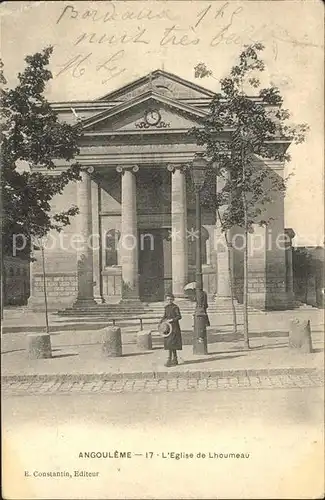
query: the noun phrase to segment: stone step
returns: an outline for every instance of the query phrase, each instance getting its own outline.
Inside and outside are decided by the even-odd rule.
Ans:
[[[232,313],[232,309],[228,307],[211,307],[209,306],[207,310],[208,313],[228,312]],[[186,313],[191,314],[189,313],[194,313],[195,309],[195,306],[191,308],[180,307],[180,311],[185,314]],[[165,308],[153,308],[155,309],[151,309],[151,311],[158,312],[163,312]],[[236,312],[242,312],[244,307],[240,307],[236,306]],[[253,308],[249,308],[250,311]]]
[[[56,314],[59,316],[82,316],[86,315],[91,316],[101,316],[126,314],[145,314],[152,311],[146,306],[133,305],[128,306],[115,304],[105,304],[101,305],[99,304],[88,307],[83,307],[83,306],[67,308],[67,309],[58,311]]]
[[[59,313],[57,316],[66,317],[84,316],[95,317],[105,317],[130,316],[130,315],[134,316],[139,315],[139,316],[154,315],[162,315],[164,312],[164,308],[145,310],[104,310],[95,310],[91,311],[86,309],[70,310],[72,311],[67,310]],[[220,313],[227,314],[232,314],[232,310],[227,308],[209,308],[207,312],[211,314],[216,314]],[[194,314],[196,308],[190,309],[183,309],[182,307],[181,312],[183,315],[188,314]],[[237,313],[242,313],[242,309],[235,308]]]
[[[119,311],[123,310],[127,311],[132,310],[147,310],[152,309],[146,306],[140,307],[142,306],[116,306],[115,304],[111,305],[110,304],[106,304],[104,305],[100,305],[88,307],[89,306],[83,306],[67,308],[63,310],[58,311],[59,314],[66,312],[82,311],[85,310],[93,312],[102,311]]]
[[[153,303],[137,303],[135,304],[131,302],[130,304],[118,303],[93,304],[86,307],[81,305],[68,308],[57,312],[57,316],[66,317],[85,317],[85,316],[98,318],[113,317],[142,316],[149,315],[162,315],[164,311],[165,302]],[[208,313],[213,314],[221,313],[226,314],[232,314],[231,304],[228,302],[223,302],[219,303],[211,302],[208,308]],[[185,299],[179,299],[177,302],[183,315],[190,314],[194,314],[195,308],[195,302],[189,301]],[[243,310],[243,304],[235,304],[236,312],[240,314]]]
[[[147,310],[151,309],[151,307],[145,306],[129,306],[121,305],[117,307],[114,304],[112,305],[108,304],[106,304],[89,307],[88,306],[70,307],[63,310],[64,311],[85,310],[96,311],[100,310],[104,311],[109,310],[107,311],[120,310]]]

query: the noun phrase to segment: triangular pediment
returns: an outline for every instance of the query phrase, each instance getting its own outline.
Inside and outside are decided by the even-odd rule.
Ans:
[[[134,98],[146,92],[151,91],[176,100],[189,99],[211,99],[215,94],[211,91],[168,72],[161,70],[157,70],[135,81],[105,95],[96,101],[126,101]]]
[[[142,132],[149,131],[178,130],[187,130],[196,125],[200,124],[206,113],[200,109],[195,108],[183,103],[178,102],[161,95],[152,92],[148,92],[128,101],[120,104],[110,109],[104,111],[84,121],[83,126],[85,132],[115,132],[119,131],[123,132],[134,131]]]

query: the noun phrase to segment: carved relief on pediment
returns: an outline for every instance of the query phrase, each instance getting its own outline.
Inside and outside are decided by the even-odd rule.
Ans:
[[[140,132],[153,131],[180,129],[188,130],[199,123],[199,118],[181,109],[179,110],[153,100],[141,104],[114,116],[105,118],[87,129],[87,131],[97,132],[128,131],[136,131]]]
[[[194,99],[208,97],[202,88],[202,90],[191,87],[191,82],[178,82],[167,76],[161,75],[153,75],[151,79],[150,77],[145,82],[134,85],[133,89],[123,91],[123,87],[116,98],[121,101],[126,101],[139,96],[151,90],[156,93],[160,94],[173,99]]]

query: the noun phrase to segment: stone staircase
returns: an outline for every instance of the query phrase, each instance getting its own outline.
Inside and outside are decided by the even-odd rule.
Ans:
[[[134,301],[128,302],[96,304],[88,306],[75,306],[57,312],[56,315],[67,318],[86,317],[96,319],[112,318],[117,317],[123,318],[143,316],[162,316],[165,304],[163,301],[149,303]],[[232,314],[231,302],[227,300],[222,301],[218,300],[217,301],[211,298],[209,301],[208,313],[219,313]],[[181,298],[175,300],[181,311],[182,315],[190,315],[194,314],[195,308],[195,302],[188,299]],[[236,302],[236,312],[241,313],[243,309],[243,305]]]
[[[217,300],[210,298],[208,301],[208,314],[217,313],[232,313],[232,306],[230,300],[223,300],[217,299]],[[175,302],[179,307],[182,314],[194,314],[195,308],[195,303],[187,299],[176,299]],[[162,313],[164,309],[164,302],[157,302],[155,303],[150,303],[150,309],[155,312]],[[235,304],[236,312],[240,314],[243,310],[243,305],[236,301]],[[249,308],[250,311],[254,310],[253,308]]]
[[[56,314],[59,316],[68,317],[94,317],[99,318],[125,316],[134,316],[148,314],[153,313],[148,304],[139,302],[128,302],[130,303],[94,304],[86,307],[84,306],[73,306],[73,307],[58,311]]]

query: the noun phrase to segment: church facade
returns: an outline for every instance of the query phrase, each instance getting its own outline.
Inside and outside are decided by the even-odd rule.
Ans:
[[[85,308],[98,304],[118,303],[122,300],[130,301],[155,302],[163,300],[165,293],[172,290],[176,297],[184,297],[184,286],[195,279],[195,200],[189,168],[195,155],[202,150],[188,132],[194,127],[199,127],[207,113],[213,92],[162,70],[156,71],[94,101],[53,103],[53,108],[59,113],[59,119],[71,124],[81,120],[84,132],[77,161],[82,165],[81,181],[71,183],[65,188],[64,193],[53,200],[53,207],[57,212],[75,204],[80,212],[60,234],[51,233],[45,245],[46,286],[49,308],[62,309],[76,304]],[[284,200],[280,196],[267,209],[267,216],[273,220],[266,228],[257,226],[250,238],[249,267],[249,301],[252,306],[262,309],[276,309],[291,308],[293,300],[291,231],[284,229]],[[230,289],[228,267],[232,266],[237,301],[241,302],[243,290],[243,239],[240,229],[235,229],[227,236],[233,244],[233,261],[228,263],[228,252],[215,211],[207,206],[202,206],[202,248],[204,288],[210,296],[222,300],[230,297]],[[36,259],[31,266],[31,293],[28,305],[35,309],[42,309],[44,305],[43,275],[40,252],[35,252]],[[270,169],[283,176],[283,164],[274,162],[258,166]],[[57,172],[62,171],[68,164],[57,161]],[[219,189],[217,179],[210,188]]]

